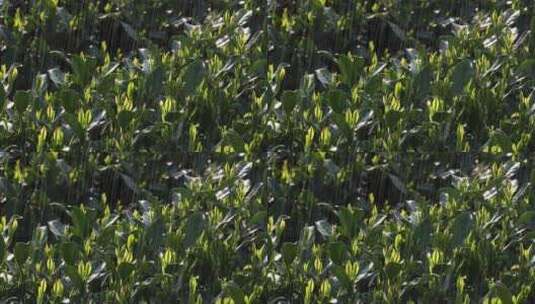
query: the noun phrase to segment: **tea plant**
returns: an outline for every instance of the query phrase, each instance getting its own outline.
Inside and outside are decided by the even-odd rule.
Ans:
[[[36,0],[0,2],[0,298],[2,302],[149,303],[156,302],[211,303],[531,303],[535,298],[535,208],[532,184],[535,180],[531,163],[534,158],[535,19],[532,1],[331,1],[327,0],[163,1],[93,1]]]

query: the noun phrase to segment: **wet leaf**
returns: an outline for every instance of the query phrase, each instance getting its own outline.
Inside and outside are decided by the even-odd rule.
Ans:
[[[54,68],[49,70],[48,69],[48,74],[51,80],[58,86],[60,86],[64,84],[65,82],[65,76],[63,72],[58,68]]]
[[[474,225],[474,221],[473,217],[471,213],[466,211],[461,213],[455,217],[450,225],[452,230],[452,234],[454,246],[461,246],[470,233]]]
[[[473,79],[475,75],[475,71],[473,61],[469,59],[465,59],[460,62],[454,66],[452,74],[452,82],[453,80],[452,90],[453,94],[457,95],[461,94],[468,83]]]
[[[286,265],[290,265],[293,262],[297,255],[297,252],[298,248],[296,244],[287,242],[282,245],[282,249],[281,250],[282,256]]]

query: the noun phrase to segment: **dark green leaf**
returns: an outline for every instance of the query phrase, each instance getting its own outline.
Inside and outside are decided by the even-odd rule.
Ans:
[[[413,80],[413,90],[415,97],[419,100],[425,98],[431,91],[431,82],[433,79],[433,72],[430,66],[427,65],[417,73]]]
[[[472,214],[467,211],[462,213],[461,213],[455,217],[450,226],[453,234],[453,242],[455,246],[461,246],[464,242],[473,228],[474,222]]]
[[[14,101],[15,109],[20,113],[24,112],[30,104],[32,100],[32,96],[30,92],[28,91],[17,91],[14,97]]]
[[[282,256],[286,265],[291,265],[295,258],[296,258],[298,249],[297,245],[294,243],[287,242],[282,244],[282,248],[281,250]]]
[[[3,85],[0,85],[0,114],[4,107],[6,99],[6,96],[5,91]]]
[[[499,282],[498,282],[494,284],[493,289],[495,293],[498,297],[500,300],[502,304],[513,304],[513,297],[511,292],[503,283]]]
[[[344,262],[346,257],[347,252],[346,245],[342,242],[338,241],[336,242],[331,243],[328,245],[329,255],[330,259],[336,264],[339,265],[343,265]]]
[[[394,262],[389,262],[391,263],[387,263],[384,267],[384,270],[388,278],[392,279],[396,277],[402,269],[402,265],[398,263]]]
[[[80,207],[74,207],[69,214],[70,214],[74,228],[73,230],[75,235],[77,235],[79,238],[84,239],[89,235],[91,228],[91,224],[88,217],[87,213],[83,211]]]
[[[60,245],[60,248],[61,256],[68,265],[74,265],[77,263],[79,255],[82,249],[74,243],[69,241],[70,242],[65,242]]]
[[[358,79],[359,75],[363,69],[363,59],[359,57],[354,57],[347,55],[342,55],[337,58],[336,62],[341,74],[341,77],[345,85],[350,88],[355,84]]]
[[[74,115],[70,113],[64,113],[63,117],[69,126],[73,131],[79,138],[84,138],[85,132],[85,131],[82,126]]]
[[[76,91],[64,87],[56,96],[58,97],[56,97],[59,102],[59,104],[63,106],[68,113],[75,113],[79,107],[80,102],[79,101],[80,99]]]
[[[123,280],[127,279],[131,273],[135,270],[135,266],[133,264],[125,262],[121,262],[117,267],[117,271],[119,275],[119,277]]]
[[[65,269],[67,275],[78,289],[82,289],[84,288],[84,284],[82,279],[78,272],[78,270],[76,266],[72,265],[67,265]]]
[[[342,284],[343,287],[348,290],[352,290],[352,285],[353,285],[350,279],[347,275],[343,267],[343,266],[338,265],[334,265],[332,268],[332,270],[336,277]]]
[[[199,238],[206,228],[206,224],[207,225],[205,216],[200,212],[196,212],[189,216],[186,223],[185,230],[185,237],[183,245],[188,248],[195,244]]]
[[[245,303],[244,301],[245,297],[245,293],[243,291],[236,283],[232,282],[229,282],[225,284],[223,289],[224,289],[225,294],[229,296],[236,304],[241,304]]]
[[[29,256],[30,250],[30,246],[28,243],[18,242],[15,245],[14,249],[14,253],[15,259],[18,265],[20,266],[24,264],[28,258]]]
[[[530,78],[535,79],[535,59],[527,59],[522,62],[519,67],[519,71],[521,75],[526,76]]]
[[[333,110],[333,111],[337,113],[341,113],[345,111],[346,110],[347,102],[345,94],[342,90],[334,89],[329,91],[326,98],[327,98],[328,103]]]
[[[452,78],[453,83],[452,90],[453,94],[457,95],[461,94],[464,90],[465,86],[473,79],[475,75],[475,71],[473,61],[469,59],[465,59],[460,62],[453,67]]]
[[[535,211],[527,211],[523,213],[522,214],[518,220],[518,223],[522,225],[526,226],[532,229],[535,229]]]
[[[232,130],[227,130],[224,135],[224,139],[226,143],[232,146],[236,152],[243,152],[245,148],[245,144],[239,133],[231,129]]]
[[[346,207],[342,207],[337,213],[337,215],[341,225],[342,234],[349,239],[352,239],[354,235],[358,232],[358,227],[360,224],[360,210],[351,209]]]
[[[87,57],[79,55],[74,55],[70,61],[71,67],[74,73],[74,80],[78,85],[83,86],[87,85],[93,76],[94,68],[96,61],[92,58]]]
[[[184,84],[184,88],[186,96],[191,94],[195,92],[195,91],[202,82],[204,77],[206,73],[205,66],[203,62],[198,60],[189,64],[186,68],[183,77]]]
[[[7,247],[4,240],[3,236],[0,235],[0,267],[2,266],[3,262],[4,262],[7,255]]]
[[[281,99],[282,105],[287,114],[291,113],[295,106],[300,103],[300,99],[301,99],[299,92],[294,90],[295,91],[285,91],[282,93],[282,97]]]
[[[128,127],[134,116],[132,112],[130,111],[122,111],[118,113],[118,118],[117,116],[118,122],[120,127],[124,129]]]

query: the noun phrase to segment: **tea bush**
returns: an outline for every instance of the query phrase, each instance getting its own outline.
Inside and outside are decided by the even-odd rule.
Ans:
[[[155,303],[532,303],[535,299],[535,197],[532,191],[535,119],[535,35],[534,4],[530,1],[351,1],[305,0],[89,1],[38,0],[0,2],[0,301],[7,303]]]

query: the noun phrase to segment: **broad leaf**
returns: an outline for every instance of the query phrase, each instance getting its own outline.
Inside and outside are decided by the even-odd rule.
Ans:
[[[298,248],[296,244],[294,243],[287,242],[282,244],[282,248],[281,251],[283,259],[286,265],[290,265],[293,262],[297,255]]]
[[[453,234],[453,242],[455,246],[461,246],[473,228],[474,222],[473,216],[470,212],[466,211],[466,212],[461,213],[455,217],[450,226]]]
[[[16,110],[20,113],[24,112],[30,104],[31,103],[33,98],[32,97],[31,93],[28,91],[18,91],[15,93],[14,100],[14,105]]]
[[[195,92],[195,91],[202,82],[204,77],[206,73],[205,65],[202,61],[198,60],[189,64],[186,68],[183,76],[184,86],[184,92],[187,96]]]
[[[281,102],[284,109],[287,114],[291,113],[295,106],[300,103],[301,96],[300,96],[299,92],[294,90],[295,91],[284,91],[282,94]]]
[[[452,78],[453,83],[452,88],[453,94],[457,95],[461,94],[464,90],[465,86],[474,78],[475,74],[474,64],[472,60],[468,59],[464,59],[453,67]]]

